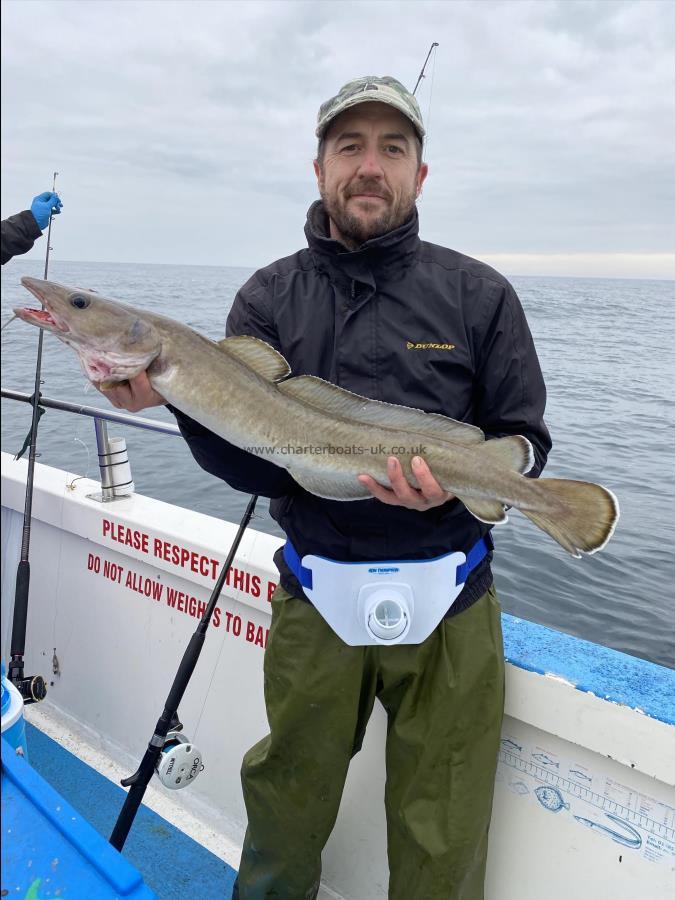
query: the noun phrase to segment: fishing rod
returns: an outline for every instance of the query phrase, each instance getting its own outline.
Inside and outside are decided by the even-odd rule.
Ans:
[[[200,656],[212,615],[241,540],[255,509],[258,495],[252,495],[240,523],[238,530],[202,617],[184,653],[162,712],[138,769],[133,775],[121,781],[122,786],[130,788],[110,838],[109,842],[118,852],[122,850],[153,773],[157,771],[163,784],[173,788],[178,788],[190,783],[203,767],[200,756],[180,732],[182,726],[178,717],[178,708]]]
[[[413,96],[415,95],[418,87],[422,80],[425,76],[424,73],[430,57],[434,49],[440,45],[436,42],[433,42],[429,50],[418,78],[413,91]]]
[[[43,700],[47,692],[45,680],[41,675],[24,676],[24,661],[30,575],[29,551],[31,532],[33,491],[38,427],[40,417],[44,411],[39,405],[40,397],[42,350],[44,333],[41,328],[39,332],[34,391],[32,399],[32,415],[21,549],[20,559],[17,569],[11,641],[10,658],[8,669],[9,679],[19,690],[26,704]],[[53,215],[53,209],[49,217],[44,275],[46,281],[48,273],[51,234]],[[54,172],[52,192],[54,192],[58,172]]]

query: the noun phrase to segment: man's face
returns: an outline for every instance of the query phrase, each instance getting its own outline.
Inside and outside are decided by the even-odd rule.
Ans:
[[[394,230],[408,220],[428,171],[426,164],[418,166],[417,142],[412,124],[405,116],[386,104],[368,101],[344,112],[331,123],[325,139],[323,161],[314,163],[320,193],[330,220],[331,235],[352,250],[370,239]]]

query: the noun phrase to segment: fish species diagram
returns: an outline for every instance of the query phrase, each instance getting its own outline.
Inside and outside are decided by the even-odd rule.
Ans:
[[[542,809],[555,816],[571,816],[576,823],[629,850],[637,852],[645,859],[652,862],[670,861],[675,864],[675,808],[642,794],[604,774],[593,771],[576,760],[568,760],[547,748],[539,746],[530,747],[521,739],[506,735],[502,738],[499,756],[498,780],[505,783],[510,791],[518,796],[535,800]]]
[[[533,753],[532,755],[534,759],[535,759],[543,765],[551,767],[559,768],[559,763],[555,760],[549,757],[547,754],[539,752],[540,753]]]
[[[578,769],[570,769],[570,774],[577,778],[587,782],[591,782],[592,778],[587,773],[582,771]]]
[[[606,818],[615,824],[619,828],[612,828],[593,820],[578,816],[574,816],[575,820],[587,827],[597,829],[609,835],[614,841],[630,848],[639,849],[642,844],[642,838],[640,832],[624,820],[610,813],[605,813]]]
[[[542,806],[552,812],[558,812],[563,809],[569,809],[570,804],[565,802],[560,791],[553,787],[541,786],[535,789],[535,794]]]

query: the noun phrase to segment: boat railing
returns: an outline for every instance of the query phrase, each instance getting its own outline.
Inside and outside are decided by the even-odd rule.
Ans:
[[[180,436],[180,431],[177,425],[110,409],[105,409],[53,399],[40,395],[39,405],[44,408],[68,412],[94,419],[101,483],[101,493],[89,496],[101,502],[111,502],[129,496],[133,489],[133,484],[126,445],[124,438],[109,438],[107,428],[107,422],[112,422],[159,433]],[[27,393],[1,388],[1,398],[33,404],[33,396]]]

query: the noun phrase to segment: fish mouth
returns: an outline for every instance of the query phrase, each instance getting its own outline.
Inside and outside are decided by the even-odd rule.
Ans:
[[[63,327],[57,322],[49,311],[44,309],[42,310],[30,308],[14,308],[14,313],[23,320],[49,331],[60,333],[65,333],[70,329]]]
[[[38,299],[42,305],[44,309],[37,309],[25,307],[18,307],[13,310],[16,316],[22,320],[56,334],[67,334],[70,330],[69,326],[51,308],[44,292],[40,286],[40,282],[24,275],[21,279],[21,284]]]

